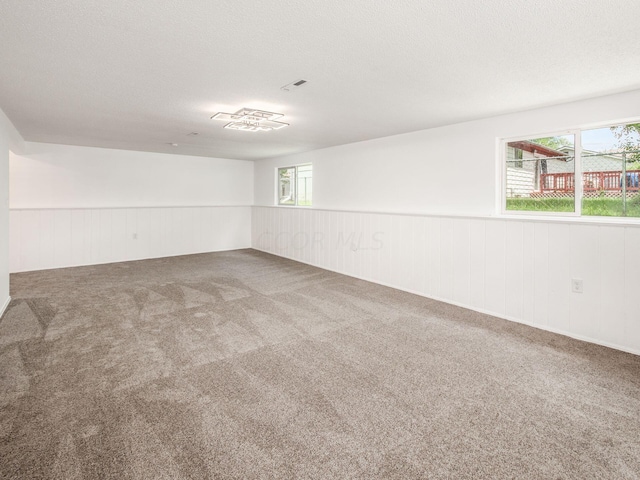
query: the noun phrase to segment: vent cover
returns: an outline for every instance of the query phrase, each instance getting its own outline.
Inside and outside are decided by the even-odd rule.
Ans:
[[[288,91],[292,91],[297,89],[303,86],[307,83],[308,83],[307,80],[301,79],[300,79],[286,85],[282,87],[281,86],[281,90]]]

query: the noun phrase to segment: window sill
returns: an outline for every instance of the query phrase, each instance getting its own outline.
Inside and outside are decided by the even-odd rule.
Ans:
[[[611,217],[566,215],[556,215],[552,214],[544,215],[539,215],[523,213],[522,214],[502,213],[494,216],[496,218],[511,220],[557,223],[569,223],[574,224],[597,225],[640,226],[640,217]]]

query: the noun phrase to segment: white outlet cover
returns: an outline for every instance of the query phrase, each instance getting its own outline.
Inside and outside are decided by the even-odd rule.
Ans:
[[[571,280],[572,290],[573,293],[583,293],[583,280],[581,279],[575,279],[575,278]]]

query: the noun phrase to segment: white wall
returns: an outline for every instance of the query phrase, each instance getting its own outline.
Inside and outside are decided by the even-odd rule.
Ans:
[[[253,205],[253,162],[236,160],[85,147],[26,142],[26,153],[19,155],[10,155],[11,208],[78,208],[231,205]]]
[[[541,134],[603,122],[616,121],[640,117],[640,89],[632,92],[432,129],[255,162],[255,205],[274,205],[275,177],[274,168],[313,162],[314,190],[313,204],[317,208],[395,212],[492,215],[495,209],[496,175],[496,138],[522,135]]]
[[[8,133],[0,123],[0,317],[4,312],[9,302],[9,197],[9,146]]]
[[[513,320],[640,354],[640,310],[635,299],[640,288],[640,258],[636,253],[640,242],[640,224],[630,221],[623,225],[565,220],[532,221],[519,218],[496,218],[497,138],[549,133],[554,131],[639,118],[640,90],[621,94],[326,149],[293,156],[256,162],[252,242],[254,248]],[[274,207],[275,167],[312,162],[314,171],[314,209]],[[571,293],[571,277],[584,279],[584,294]]]
[[[10,271],[15,272],[105,263],[246,248],[251,247],[251,206],[200,206],[196,207],[161,207],[45,209],[12,209],[10,213],[11,244]]]
[[[600,225],[561,221],[534,221],[485,217],[465,217],[369,213],[285,207],[253,207],[253,248],[341,273],[585,340],[640,354],[640,306],[636,300],[640,289],[640,227],[625,225]],[[570,281],[573,277],[583,279],[584,294],[571,293]]]
[[[24,143],[22,138],[4,112],[0,109],[0,317],[3,314],[10,300],[9,281],[9,150],[21,151]]]
[[[26,142],[23,154],[10,156],[11,207],[10,218],[10,270],[15,272],[130,260],[250,247],[251,205],[253,201],[253,162],[213,158],[208,158]]]

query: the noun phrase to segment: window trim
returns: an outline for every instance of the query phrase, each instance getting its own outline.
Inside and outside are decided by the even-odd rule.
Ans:
[[[292,208],[290,207],[305,208],[311,208],[313,204],[309,205],[299,205],[298,200],[298,168],[306,166],[313,166],[313,162],[304,163],[286,166],[279,166],[275,168],[275,206],[281,207],[285,207]],[[279,171],[282,170],[293,169],[294,169],[295,196],[295,203],[293,204],[280,203],[280,182]],[[313,174],[312,176],[312,183],[313,181]]]

